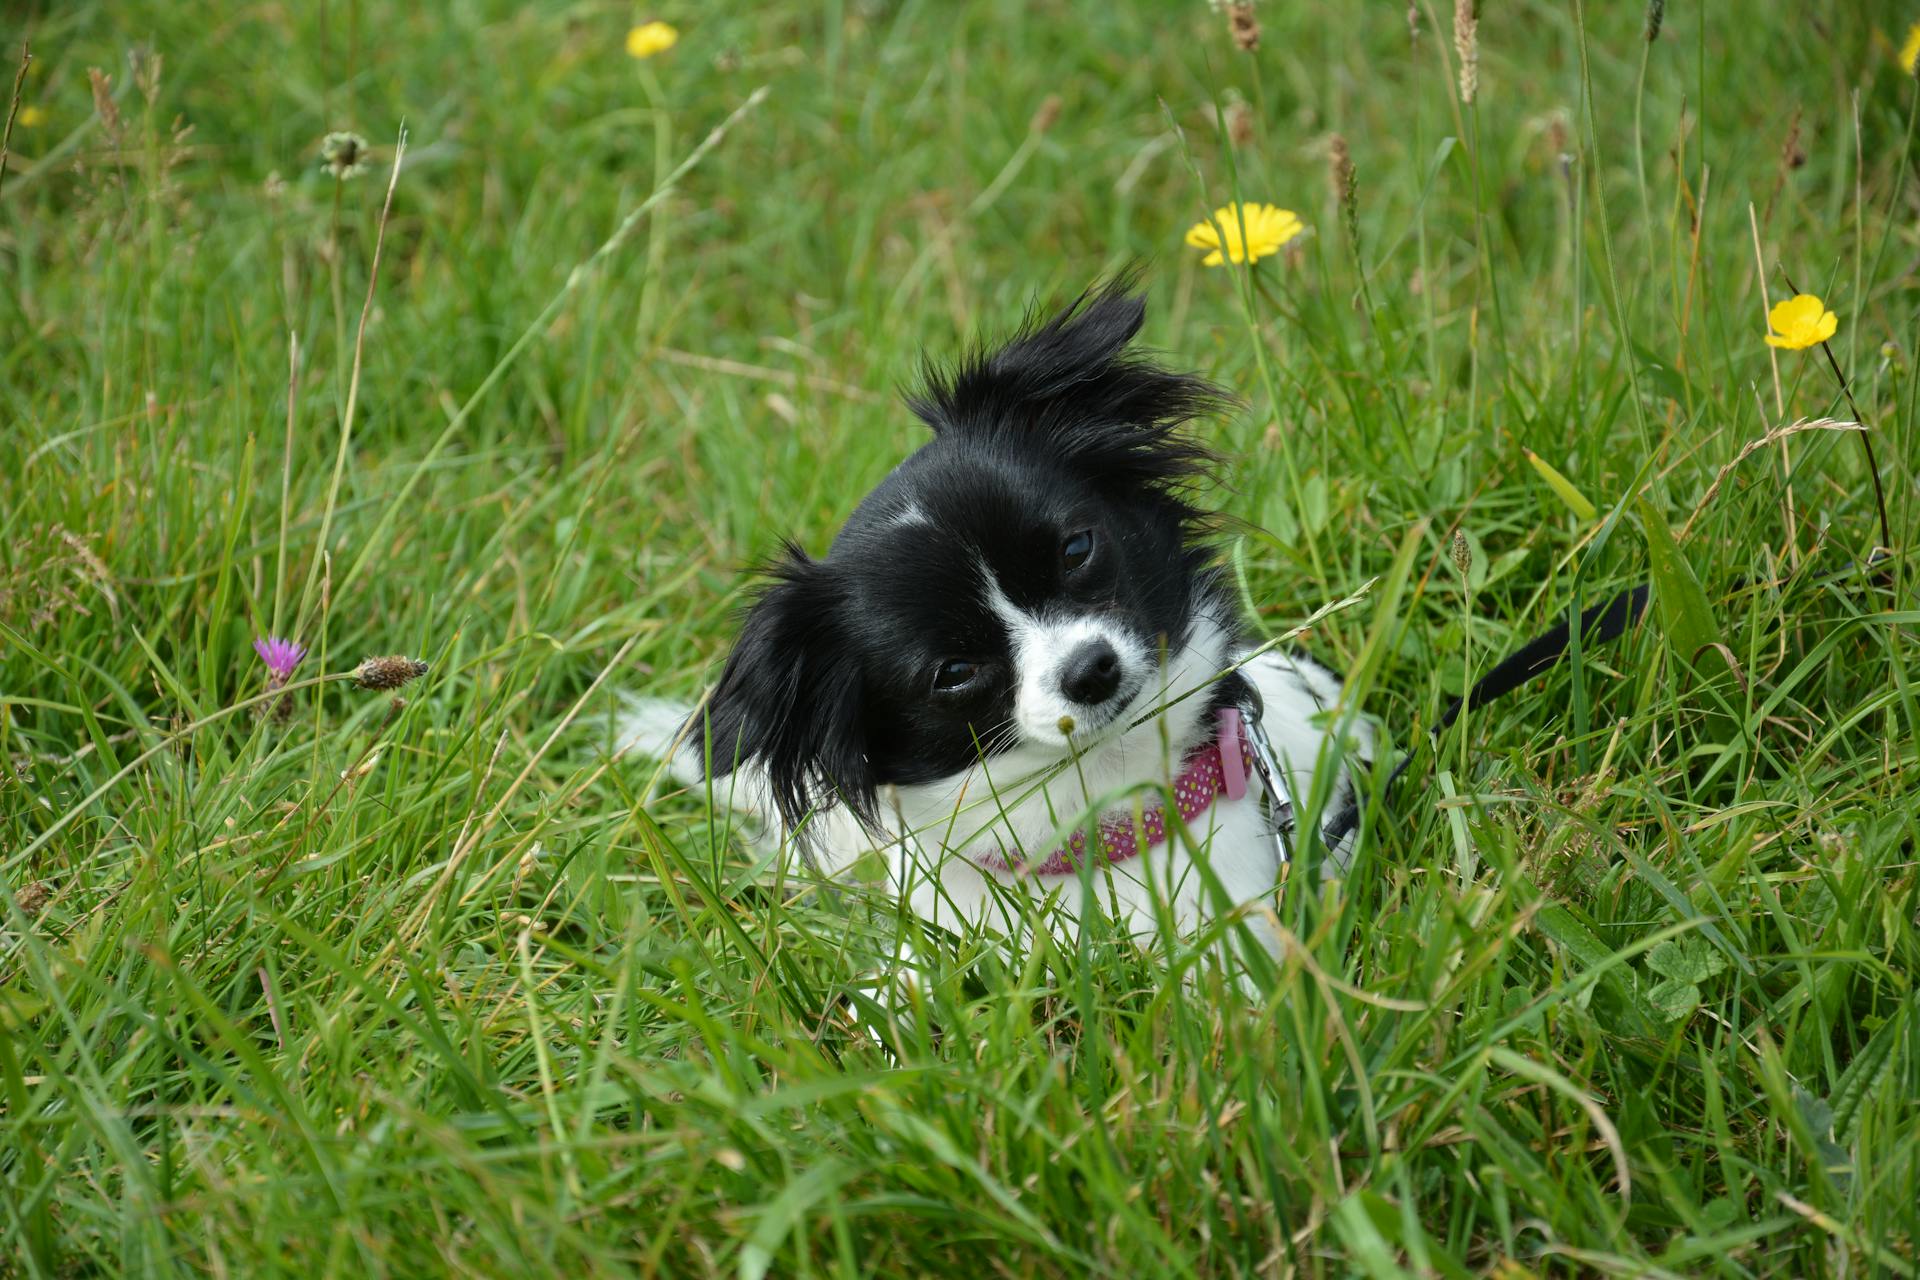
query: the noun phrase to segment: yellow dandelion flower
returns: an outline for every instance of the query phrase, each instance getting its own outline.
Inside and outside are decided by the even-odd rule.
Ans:
[[[1899,65],[1910,75],[1920,74],[1920,22],[1915,22],[1908,30],[1897,55]]]
[[[24,128],[36,128],[45,122],[46,115],[43,109],[36,105],[26,105],[21,108],[17,117],[17,123]]]
[[[1837,329],[1838,318],[1816,295],[1802,294],[1776,304],[1768,313],[1769,332],[1764,340],[1770,345],[1781,349],[1800,350],[1820,344],[1833,336]]]
[[[668,50],[677,43],[679,36],[677,29],[666,22],[655,20],[635,26],[628,32],[625,44],[626,52],[633,58],[646,59]]]
[[[1237,263],[1254,261],[1277,252],[1304,230],[1304,224],[1293,211],[1262,203],[1244,202],[1238,206],[1224,206],[1216,210],[1212,220],[1197,223],[1186,233],[1185,244],[1211,250],[1203,260],[1204,265],[1217,266],[1228,260]]]

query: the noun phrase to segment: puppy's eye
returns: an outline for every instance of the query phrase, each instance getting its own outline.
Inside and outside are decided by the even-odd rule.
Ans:
[[[1063,567],[1069,571],[1081,568],[1090,558],[1094,549],[1094,535],[1089,529],[1072,533],[1061,546],[1061,559]]]
[[[934,690],[941,692],[954,692],[965,688],[974,682],[980,674],[979,664],[963,659],[950,659],[936,667],[933,680]]]

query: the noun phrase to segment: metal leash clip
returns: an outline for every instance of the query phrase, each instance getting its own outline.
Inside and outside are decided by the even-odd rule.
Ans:
[[[1269,831],[1273,839],[1278,860],[1283,865],[1291,861],[1291,835],[1295,826],[1293,804],[1286,788],[1280,764],[1263,724],[1264,703],[1258,691],[1249,679],[1246,683],[1248,696],[1242,715],[1254,767],[1266,796]]]

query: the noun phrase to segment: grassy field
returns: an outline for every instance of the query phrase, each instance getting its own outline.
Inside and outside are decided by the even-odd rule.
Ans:
[[[0,1275],[1534,1275],[1913,1276],[1920,1229],[1920,691],[1915,688],[1920,212],[1904,6],[1673,3],[1651,43],[1638,4],[1488,3],[1471,37],[1448,8],[1262,2],[1253,52],[1204,4],[666,4],[677,45],[633,59],[628,5],[77,2],[8,7],[6,70],[30,38],[0,212]],[[985,938],[938,939],[917,1008],[859,1018],[858,992],[913,927],[865,885],[825,894],[751,857],[702,806],[609,750],[618,691],[694,696],[724,650],[749,564],[788,533],[818,551],[857,496],[921,437],[894,393],[920,363],[1134,263],[1145,267],[1153,345],[1241,391],[1246,408],[1209,431],[1236,459],[1226,509],[1260,526],[1221,546],[1271,633],[1357,594],[1303,637],[1397,746],[1417,743],[1464,682],[1572,608],[1653,576],[1650,622],[1459,723],[1370,818],[1352,876],[1277,888],[1288,949],[1249,997],[1197,942],[1148,958],[1113,943],[1001,959]],[[1235,195],[1298,210],[1310,231],[1251,269],[1204,267],[1185,230]],[[1830,350],[1767,347],[1767,308],[1805,290],[1839,315]],[[432,664],[399,693],[360,691],[344,675],[382,653]],[[334,129],[369,141],[364,173],[337,180],[320,156]],[[251,644],[271,633],[310,651],[279,690]],[[1883,535],[1861,435],[1816,420],[1867,423],[1891,528]],[[1338,133],[1356,172],[1349,204],[1330,166]]]

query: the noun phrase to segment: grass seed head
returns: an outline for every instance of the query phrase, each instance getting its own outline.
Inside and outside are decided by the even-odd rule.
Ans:
[[[16,905],[23,914],[30,916],[36,915],[51,897],[51,887],[45,880],[29,882],[14,894]]]
[[[1029,132],[1036,134],[1043,134],[1050,130],[1059,119],[1063,106],[1063,100],[1060,94],[1054,93],[1044,98],[1029,121]]]
[[[426,674],[430,665],[423,661],[399,655],[366,658],[354,671],[353,678],[357,688],[372,691],[395,690]]]
[[[1644,37],[1647,43],[1653,43],[1659,36],[1664,20],[1665,0],[1650,0],[1647,6],[1644,33]]]
[[[112,95],[110,77],[96,67],[88,67],[88,73],[94,106],[104,134],[112,146],[117,148],[120,134],[120,120],[119,109]]]
[[[148,106],[153,107],[160,94],[164,57],[156,51],[137,48],[129,52],[128,57],[135,85]]]
[[[1350,238],[1357,240],[1357,176],[1347,141],[1342,134],[1336,133],[1331,136],[1329,144],[1329,181],[1331,190]]]
[[[1802,124],[1802,111],[1796,106],[1790,122],[1781,153],[1781,163],[1783,170],[1797,170],[1807,163],[1807,155],[1801,142]]]
[[[1255,130],[1255,115],[1251,106],[1244,99],[1236,99],[1227,105],[1225,116],[1228,137],[1235,147],[1245,147],[1253,141]]]
[[[1462,104],[1472,105],[1477,98],[1479,49],[1475,0],[1456,0],[1454,15],[1454,40],[1459,63],[1459,90]]]
[[[1227,11],[1230,32],[1234,42],[1239,49],[1248,52],[1257,50],[1260,39],[1260,27],[1251,0],[1240,0],[1228,6]]]
[[[333,131],[324,136],[321,143],[321,165],[337,181],[344,181],[360,174],[367,167],[368,145],[364,137],[349,131]]]

